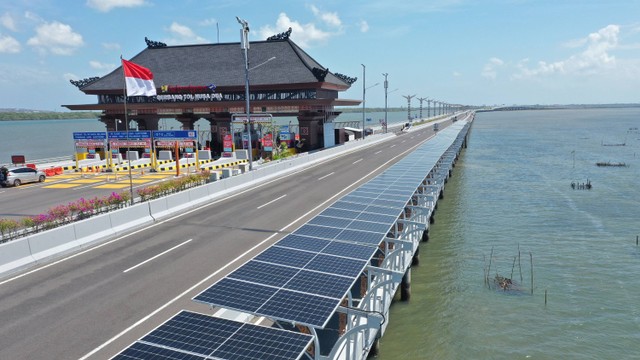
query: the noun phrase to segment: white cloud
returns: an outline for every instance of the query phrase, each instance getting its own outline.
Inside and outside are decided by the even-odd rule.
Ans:
[[[498,58],[494,57],[490,58],[488,63],[484,65],[483,69],[481,73],[482,76],[492,80],[495,80],[497,76],[497,72],[496,68],[500,67],[500,66],[504,65],[504,61]]]
[[[331,33],[322,30],[318,28],[312,23],[302,24],[289,18],[285,12],[279,14],[279,16],[274,27],[267,25],[260,28],[258,32],[259,32],[261,38],[265,39],[273,35],[286,31],[290,26],[292,29],[291,39],[303,48],[310,47],[317,44],[326,42],[332,35]]]
[[[94,60],[93,60],[89,62],[90,67],[94,69],[106,71],[110,71],[115,69],[117,66],[114,64],[104,63]]]
[[[310,7],[314,15],[322,20],[323,22],[332,27],[340,29],[342,25],[342,23],[337,13],[335,12],[321,12],[316,6],[312,5]]]
[[[363,20],[359,22],[359,27],[361,32],[364,33],[368,32],[369,28],[367,21]]]
[[[512,77],[517,79],[551,75],[556,74],[569,74],[586,75],[598,73],[604,70],[616,67],[616,57],[610,54],[611,50],[618,49],[618,36],[620,32],[620,26],[616,25],[609,25],[596,32],[590,34],[585,38],[571,41],[568,45],[576,47],[586,47],[582,52],[572,55],[568,58],[563,60],[553,62],[539,61],[536,67],[531,68],[527,66],[529,61],[521,61],[518,65],[519,72]]]
[[[116,43],[102,43],[102,47],[107,50],[117,50],[121,49],[121,48],[120,44]]]
[[[145,0],[87,0],[86,5],[99,11],[104,12],[108,12],[115,8],[128,8],[137,7],[145,5]]]
[[[14,38],[10,36],[0,34],[0,53],[19,53],[21,50],[21,46],[19,42]]]
[[[7,29],[12,31],[16,33],[17,29],[16,23],[14,19],[9,13],[4,13],[0,18],[0,24]]]
[[[27,44],[44,53],[49,52],[58,55],[71,55],[76,49],[84,44],[82,36],[74,31],[69,25],[54,21],[55,22],[41,24],[36,29],[36,35],[28,40]]]
[[[206,19],[199,22],[198,24],[201,26],[213,26],[217,24],[218,23],[217,19],[213,18],[209,18],[211,19]]]
[[[179,44],[183,44],[204,43],[208,41],[205,38],[201,37],[196,34],[188,27],[180,24],[174,21],[167,30],[167,31],[171,33],[172,38],[166,41],[168,43],[172,45]]]

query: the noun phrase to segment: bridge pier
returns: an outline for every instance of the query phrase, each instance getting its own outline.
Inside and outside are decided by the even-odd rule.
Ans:
[[[428,228],[423,232],[421,241],[424,242],[428,242],[429,240],[429,232]]]
[[[412,260],[411,266],[418,266],[420,262],[419,255],[420,250],[419,246],[416,250],[415,254],[413,255]]]
[[[411,267],[409,267],[403,277],[401,283],[401,301],[409,301],[411,296]]]

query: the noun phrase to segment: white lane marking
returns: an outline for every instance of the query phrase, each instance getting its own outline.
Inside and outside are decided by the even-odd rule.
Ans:
[[[405,141],[407,140],[403,140],[403,141],[400,142],[402,143],[407,142]]]
[[[144,261],[138,264],[123,271],[123,273],[126,273],[153,260],[161,256],[166,254],[171,251],[176,249],[192,241],[194,239],[189,239],[182,243],[175,246]]]
[[[363,160],[362,158],[360,159],[359,159],[352,163],[353,164],[355,164]]]
[[[222,267],[171,300],[116,335],[78,360],[85,360],[102,349],[114,342],[127,333],[163,310],[212,278],[268,241],[275,236],[284,231],[299,221],[347,191],[354,186],[358,184],[397,158],[402,156],[416,148],[429,139],[429,138],[418,144],[413,146],[385,162],[364,176],[359,180],[353,183],[318,205],[273,234],[268,237]],[[174,219],[194,211],[201,209],[200,207],[188,212],[183,213],[178,216],[171,218]],[[255,191],[254,187],[242,192]],[[281,180],[281,178],[271,181]],[[169,219],[162,222],[170,221]],[[210,206],[211,204],[205,205]]]
[[[257,209],[260,209],[273,203],[287,196],[286,194],[283,195],[266,203],[257,207]]]
[[[380,150],[376,152],[373,154],[378,154],[382,152],[382,150]]]
[[[336,172],[332,172],[328,174],[317,179],[318,180],[322,180],[334,174]]]
[[[389,147],[391,148],[397,146],[394,144]]]

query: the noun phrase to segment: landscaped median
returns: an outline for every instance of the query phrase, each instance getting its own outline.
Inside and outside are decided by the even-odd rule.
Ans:
[[[0,219],[0,243],[8,242],[15,239],[51,229],[129,206],[131,201],[129,192],[118,193],[114,192],[108,196],[89,199],[82,198],[66,205],[58,205],[41,214],[24,218],[19,221],[11,219]],[[154,199],[207,183],[210,176],[208,170],[197,174],[193,174],[154,185],[142,188],[137,191],[141,202]]]

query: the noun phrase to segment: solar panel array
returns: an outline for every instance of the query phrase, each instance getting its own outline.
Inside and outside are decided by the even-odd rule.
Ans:
[[[136,342],[116,356],[115,360],[175,359],[186,360],[221,359],[249,360],[262,359],[299,359],[313,341],[312,335],[238,322],[186,311],[182,311],[178,314]]]
[[[435,137],[378,176],[343,197],[309,221],[195,297],[195,301],[288,322],[320,328],[324,328],[338,306],[364,270],[422,182],[459,135],[465,122],[457,122],[442,131]],[[311,335],[233,321],[190,312],[183,311],[117,355],[114,359],[179,359],[183,360],[220,359],[300,359],[313,340]]]
[[[370,261],[425,177],[457,137],[462,127],[454,124],[378,176],[343,197],[302,226],[248,262],[195,297],[195,301],[278,320],[320,328],[325,326],[341,302]]]

